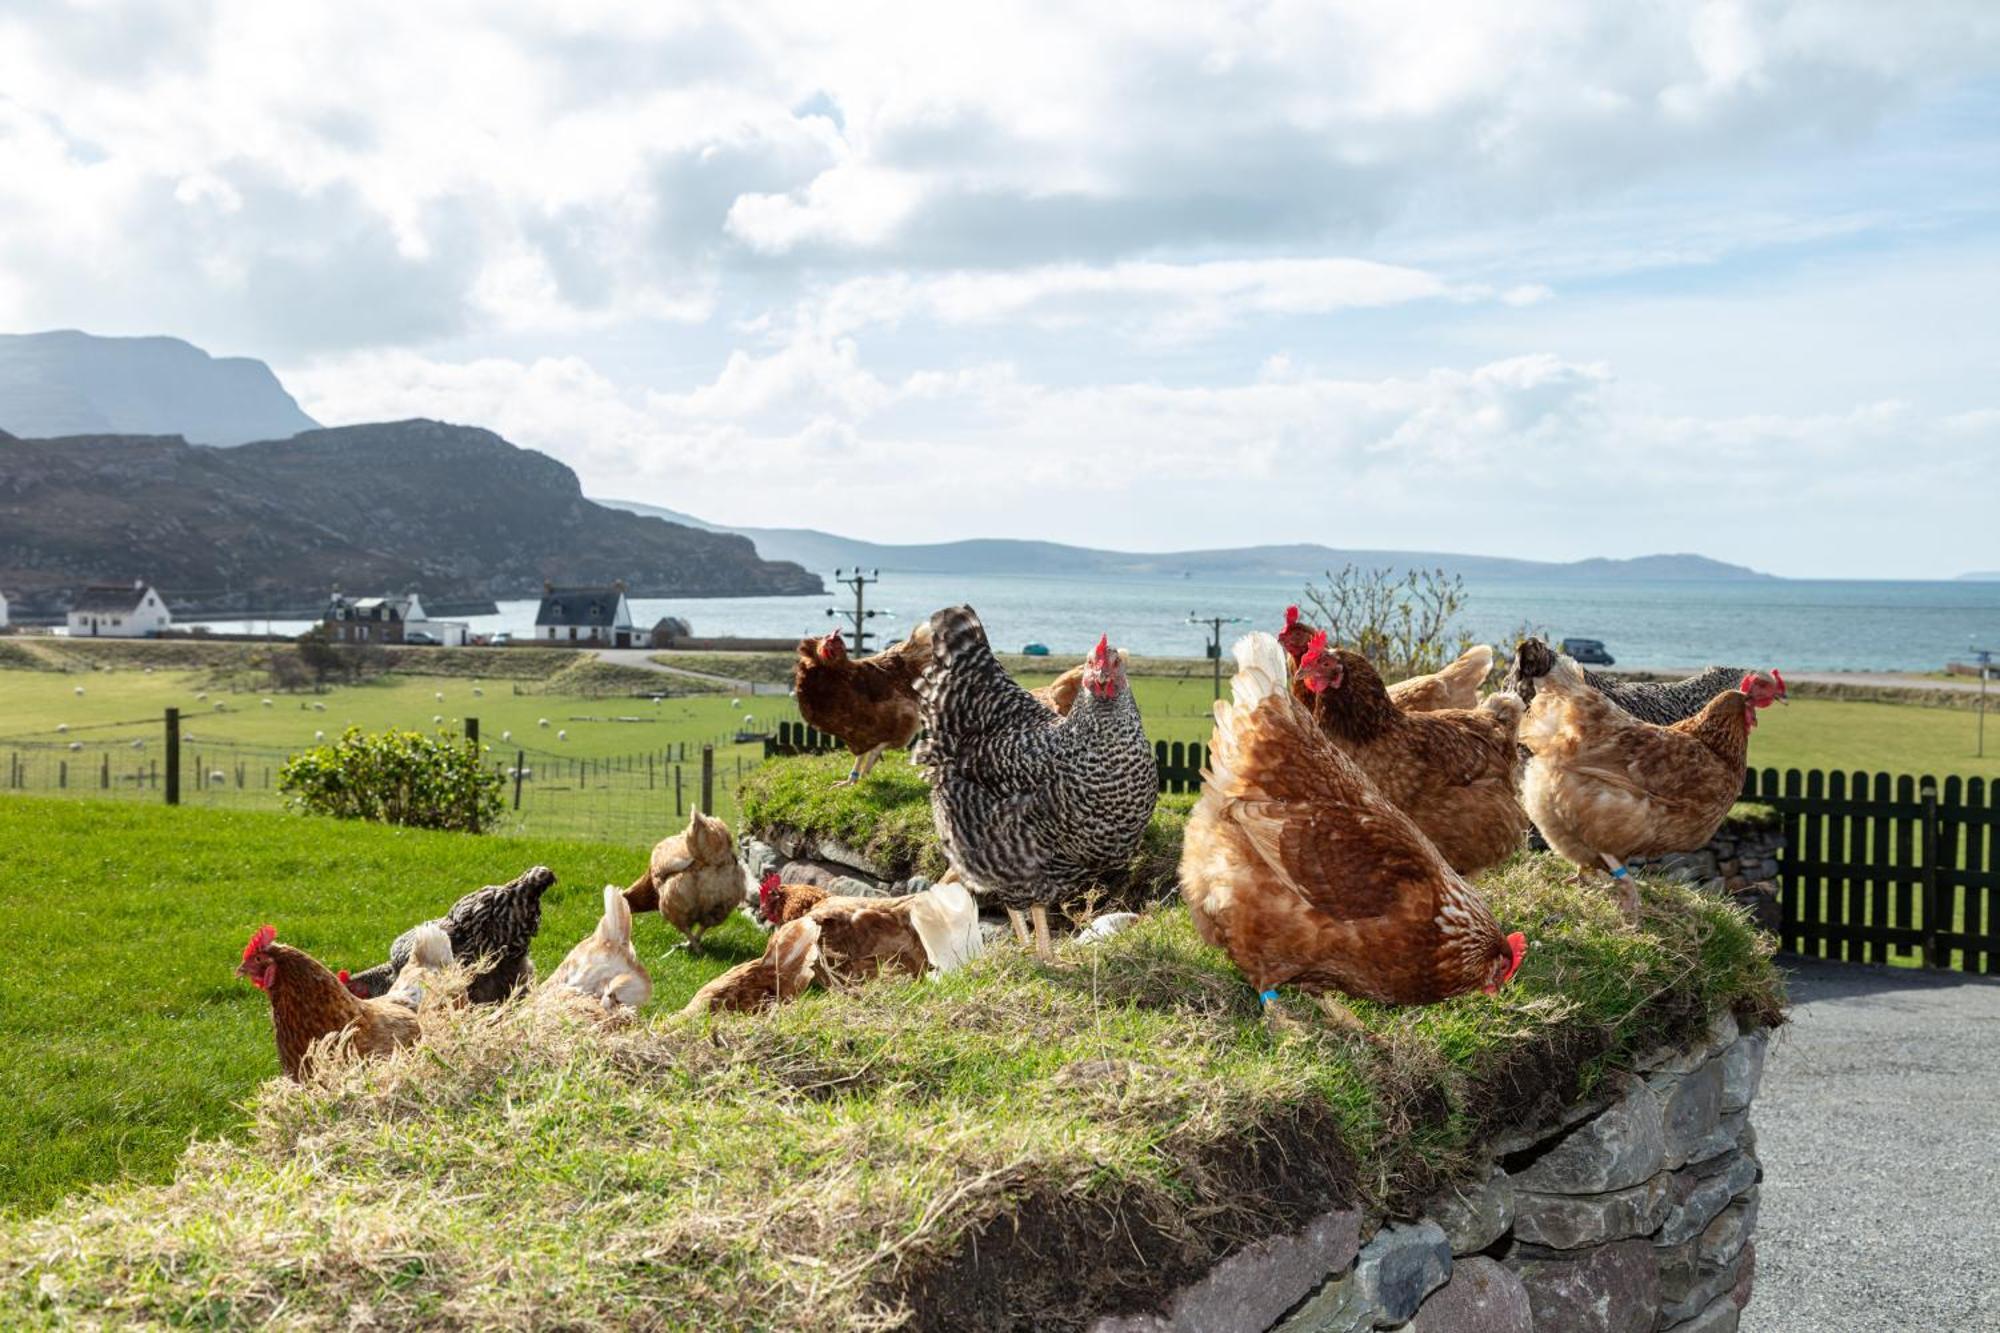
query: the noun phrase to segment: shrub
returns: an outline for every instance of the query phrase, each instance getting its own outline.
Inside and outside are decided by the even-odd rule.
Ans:
[[[1392,679],[1433,672],[1471,646],[1472,640],[1455,622],[1466,601],[1462,578],[1439,570],[1408,570],[1399,577],[1393,568],[1366,569],[1350,564],[1336,572],[1328,571],[1325,585],[1308,584],[1303,594],[1328,632],[1329,639],[1367,657]]]
[[[279,786],[291,806],[304,812],[430,829],[473,831],[496,820],[503,810],[502,775],[482,768],[474,743],[461,738],[400,730],[369,735],[352,726],[336,741],[293,755],[280,771]]]

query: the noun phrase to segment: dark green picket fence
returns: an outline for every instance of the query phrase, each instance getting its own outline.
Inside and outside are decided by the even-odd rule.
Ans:
[[[2000,785],[1972,778],[1765,769],[1747,772],[1743,798],[1773,807],[1780,815],[1787,845],[1780,856],[1781,944],[1786,951],[1859,963],[1910,963],[1987,974],[2000,971],[2000,804]]]

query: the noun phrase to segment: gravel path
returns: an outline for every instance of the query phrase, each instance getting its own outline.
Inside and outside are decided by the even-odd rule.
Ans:
[[[1895,1329],[2000,1331],[2000,981],[1799,961],[1792,968],[1793,1022],[1773,1044],[1753,1116],[1763,1165],[1755,1293],[1740,1325],[1744,1333],[1867,1333]]]
[[[628,649],[600,648],[595,650],[596,656],[607,663],[640,668],[662,674],[703,681],[746,694],[771,694],[789,692],[782,686],[739,679],[723,675],[672,666],[653,660],[653,649]]]

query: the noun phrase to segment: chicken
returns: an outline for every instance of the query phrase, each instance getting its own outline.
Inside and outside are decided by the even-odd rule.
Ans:
[[[1515,696],[1497,693],[1476,709],[1407,713],[1393,705],[1372,665],[1360,653],[1328,648],[1323,631],[1314,635],[1300,663],[1293,691],[1337,747],[1350,757],[1386,799],[1409,816],[1456,871],[1468,875],[1506,858],[1524,845],[1528,820],[1514,792],[1517,761],[1516,732],[1523,710]]]
[[[820,927],[809,915],[773,930],[762,957],[736,965],[701,987],[681,1011],[685,1015],[721,1010],[750,1011],[771,1007],[804,991],[811,984],[820,956]]]
[[[1514,975],[1526,950],[1524,935],[1503,935],[1478,893],[1448,865],[1411,819],[1379,793],[1357,764],[1330,739],[1289,689],[1287,655],[1274,636],[1258,631],[1237,642],[1231,698],[1215,703],[1215,723],[1201,797],[1188,821],[1180,866],[1181,889],[1199,934],[1228,954],[1258,992],[1273,1023],[1285,1022],[1276,988],[1290,984],[1319,997],[1331,1016],[1351,1026],[1354,1016],[1329,996],[1332,991],[1394,1004],[1428,1004],[1477,988],[1493,993]]]
[[[1050,959],[1047,909],[1072,901],[1105,879],[1125,872],[1158,799],[1158,768],[1121,664],[1103,637],[1084,666],[1081,691],[1070,714],[1058,718],[1007,675],[993,655],[981,622],[971,607],[940,610],[931,619],[933,659],[918,684],[927,736],[912,758],[924,766],[930,782],[933,819],[949,864],[972,893],[1005,906],[1024,941],[1023,908],[1033,916],[1037,953]]]
[[[1751,671],[1745,667],[1711,666],[1695,675],[1676,682],[1627,681],[1579,668],[1585,682],[1631,716],[1661,726],[1670,726],[1698,714],[1723,690],[1734,688]],[[1558,655],[1550,645],[1541,639],[1523,639],[1517,646],[1515,657],[1501,688],[1516,694],[1527,704],[1533,703],[1538,683],[1552,668]]]
[[[616,1020],[632,1016],[651,998],[652,984],[632,945],[632,911],[617,885],[606,884],[603,893],[604,911],[593,933],[579,942],[535,994],[536,1003],[556,1005],[597,1018]]]
[[[1476,644],[1437,671],[1401,680],[1386,687],[1391,701],[1404,712],[1424,712],[1448,709],[1472,709],[1480,706],[1480,687],[1491,672],[1494,654],[1491,645]],[[1316,629],[1300,620],[1298,606],[1287,606],[1285,627],[1277,636],[1294,665],[1302,658]]]
[[[1637,917],[1638,896],[1624,863],[1627,858],[1691,850],[1708,842],[1742,791],[1749,731],[1755,727],[1757,710],[1784,698],[1785,690],[1774,674],[1746,673],[1735,688],[1721,690],[1694,716],[1666,727],[1637,720],[1590,686],[1578,664],[1562,655],[1545,676],[1518,734],[1531,755],[1521,788],[1527,809],[1551,847],[1584,870],[1603,866],[1617,882],[1621,907],[1629,920]]]
[[[826,897],[773,932],[765,957],[742,965],[709,984],[689,1007],[693,1012],[706,1008],[760,1008],[784,1002],[814,983],[830,986],[863,984],[885,974],[919,978],[929,970],[948,972],[983,950],[977,922],[977,902],[961,883],[945,882],[919,893],[892,898]],[[802,923],[812,926],[810,962],[793,964],[806,948],[791,932]]]
[[[417,1040],[420,1034],[417,1015],[427,977],[452,963],[452,943],[441,928],[427,923],[414,930],[409,960],[385,994],[368,1000],[354,995],[334,973],[309,954],[277,942],[274,926],[260,926],[247,941],[237,972],[269,996],[275,1038],[283,1073],[298,1082],[310,1075],[309,1056],[317,1040],[338,1034],[344,1047],[361,1056],[381,1055]]]
[[[1033,689],[1028,692],[1051,711],[1059,716],[1065,716],[1071,711],[1082,686],[1085,664],[1080,664],[1067,670],[1045,685]]]
[[[824,888],[806,884],[784,884],[776,871],[766,872],[759,886],[759,909],[764,921],[773,926],[782,925],[805,915],[829,896]]]
[[[723,922],[744,903],[744,872],[736,859],[733,839],[725,823],[698,810],[693,812],[687,830],[658,842],[651,854],[648,869],[624,892],[625,901],[634,912],[655,910],[686,937],[690,953],[700,952],[700,935]]]
[[[914,686],[930,657],[929,626],[920,626],[905,642],[868,658],[850,659],[841,632],[800,641],[792,688],[801,719],[819,730],[840,739],[858,758],[841,785],[851,785],[867,775],[886,748],[907,746],[919,727],[920,711]]]
[[[466,995],[472,1003],[495,1003],[532,983],[535,971],[528,951],[540,927],[542,895],[557,882],[555,874],[545,866],[534,866],[507,884],[482,888],[459,899],[444,917],[422,924],[441,928],[451,941],[455,958],[470,970],[485,962],[485,969],[474,974]],[[384,995],[409,960],[418,926],[398,937],[392,944],[388,962],[352,975],[338,974],[356,995],[365,998]]]

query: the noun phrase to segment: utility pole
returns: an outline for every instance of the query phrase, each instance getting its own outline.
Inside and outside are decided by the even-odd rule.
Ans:
[[[854,597],[854,607],[851,612],[828,607],[826,615],[846,618],[851,622],[854,634],[854,651],[857,656],[867,655],[869,634],[866,628],[867,621],[887,612],[865,609],[865,589],[868,585],[880,582],[879,569],[865,570],[857,567],[847,574],[837,568],[834,572],[835,581],[851,589]]]
[[[1980,670],[1980,688],[1978,710],[1976,757],[1984,757],[1984,719],[1986,707],[1987,682],[1991,672],[1992,660],[1998,649],[1983,649],[1974,647],[1969,650],[1978,662]]]
[[[1222,626],[1232,624],[1248,623],[1247,617],[1201,616],[1191,610],[1187,619],[1188,624],[1208,627],[1209,639],[1206,651],[1214,666],[1213,697],[1219,701],[1221,685],[1221,644]]]

